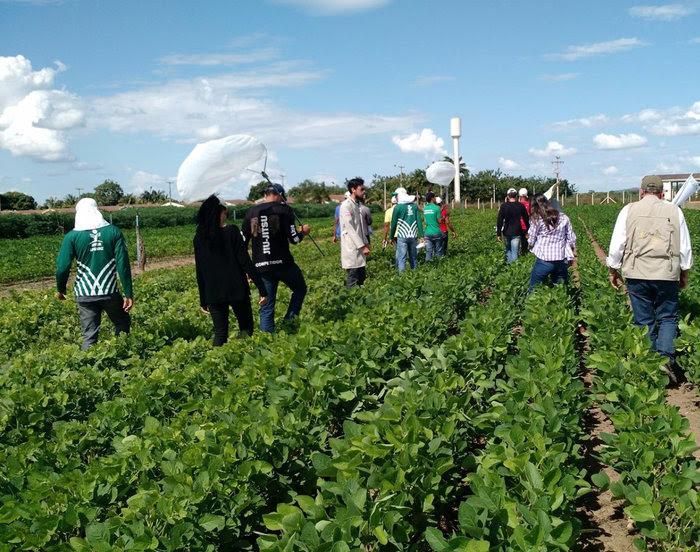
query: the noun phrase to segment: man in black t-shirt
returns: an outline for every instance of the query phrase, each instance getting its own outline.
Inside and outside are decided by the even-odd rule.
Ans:
[[[499,241],[505,241],[506,262],[511,263],[517,259],[520,252],[521,242],[529,228],[529,216],[524,206],[517,201],[517,190],[510,188],[507,192],[506,201],[501,204],[498,214],[497,221],[497,236]],[[524,223],[525,229],[522,228],[521,221]]]
[[[252,260],[266,287],[268,300],[260,309],[260,327],[262,331],[271,333],[275,331],[275,313],[276,295],[279,281],[290,287],[292,294],[284,320],[291,320],[298,316],[301,310],[307,289],[303,274],[295,262],[289,249],[289,243],[298,244],[311,231],[308,225],[296,227],[293,210],[286,204],[284,189],[281,185],[271,183],[265,190],[265,202],[250,208],[243,221],[242,230],[246,243],[252,243]]]

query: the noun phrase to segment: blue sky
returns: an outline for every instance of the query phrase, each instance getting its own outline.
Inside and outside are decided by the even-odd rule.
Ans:
[[[261,138],[270,151],[269,167],[289,186],[305,178],[342,182],[347,176],[397,173],[395,166],[424,167],[450,148],[449,117],[462,117],[461,153],[473,169],[498,168],[510,173],[551,175],[553,155],[559,154],[565,162],[561,172],[583,191],[635,186],[645,173],[700,171],[700,1],[661,3],[638,1],[536,1],[310,0],[166,1],[0,0],[0,190],[19,189],[41,199],[91,188],[106,178],[117,179],[127,191],[165,187],[195,143],[242,132]],[[228,197],[243,195],[250,179],[241,177],[223,192]]]

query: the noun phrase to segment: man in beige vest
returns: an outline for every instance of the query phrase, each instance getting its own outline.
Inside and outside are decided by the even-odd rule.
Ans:
[[[675,369],[675,357],[674,341],[678,332],[678,291],[687,285],[689,271],[693,261],[688,229],[681,209],[663,199],[663,185],[659,176],[646,176],[642,181],[641,188],[642,196],[639,201],[625,206],[619,213],[610,244],[607,264],[610,270],[609,280],[614,288],[619,289],[622,285],[620,270],[624,277],[633,311],[635,323],[640,326],[646,326],[653,348],[661,354],[669,358],[669,368]],[[675,380],[671,372],[671,380]]]

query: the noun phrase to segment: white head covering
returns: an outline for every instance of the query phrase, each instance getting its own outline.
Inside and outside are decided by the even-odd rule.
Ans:
[[[403,193],[399,192],[397,197],[399,205],[400,204],[406,204],[415,202],[416,196],[414,195],[408,195],[404,189]]]
[[[438,205],[442,203],[442,198],[438,196],[436,198],[436,204],[438,204]]]
[[[87,197],[78,201],[76,208],[74,229],[78,231],[87,230],[91,230],[104,227],[110,224],[103,218],[103,217],[97,206],[96,201],[92,198]]]
[[[403,187],[398,187],[393,193],[393,195],[397,195],[397,196],[402,194],[405,195],[407,194],[407,190]]]
[[[528,196],[528,190],[525,188],[521,188],[518,193],[520,197],[524,197]]]

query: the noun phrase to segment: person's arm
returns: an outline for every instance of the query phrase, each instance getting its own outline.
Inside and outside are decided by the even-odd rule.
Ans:
[[[451,221],[450,215],[448,210],[447,210],[444,218],[446,227],[448,228],[448,230],[452,232],[454,237],[458,236],[457,235],[456,231]]]
[[[389,234],[389,238],[394,241],[395,236],[396,228],[398,223],[399,211],[399,205],[396,205],[393,210],[392,217]]]
[[[497,217],[497,227],[496,229],[497,233],[497,237],[500,238],[502,234],[502,231],[504,219],[504,204],[502,204],[499,209],[499,211]]]
[[[333,241],[336,242],[338,233],[339,219],[338,217],[335,217],[334,221],[333,232]]]
[[[198,288],[200,307],[203,311],[208,311],[208,307],[206,303],[205,294],[205,287],[204,272],[201,263],[202,263],[200,246],[196,237],[193,241],[195,262],[196,277]]]
[[[56,285],[59,298],[64,298],[67,290],[67,284],[74,255],[72,234],[64,237],[56,261]]]
[[[344,237],[347,237],[357,250],[362,249],[366,246],[365,240],[365,236],[360,236],[356,228],[352,224],[352,213],[349,206],[344,203],[341,207],[340,215],[342,232]]]
[[[232,248],[237,261],[242,270],[249,276],[258,290],[260,297],[267,297],[267,290],[261,277],[258,271],[254,265],[249,255],[245,244],[238,231],[234,226],[231,233],[232,244]]]
[[[251,228],[250,209],[248,209],[242,223],[241,230],[245,244],[246,248],[247,248],[252,236]]]
[[[287,237],[288,241],[293,244],[297,244],[301,242],[304,237],[304,233],[298,231],[296,227],[295,222],[294,214],[291,207],[287,206],[287,216],[285,217],[286,221]]]
[[[126,299],[133,299],[133,293],[131,267],[129,260],[128,252],[123,234],[119,229],[116,229],[117,233],[116,241],[114,245],[114,253],[117,270],[122,287],[123,292]]]
[[[626,232],[626,224],[629,206],[625,206],[620,212],[616,221],[610,243],[606,263],[608,267],[616,271],[621,268],[625,248],[627,239]]]
[[[577,237],[573,229],[571,222],[568,220],[566,228],[566,241],[569,246],[575,255],[576,247]]]
[[[536,223],[529,227],[528,238],[528,246],[531,251],[537,242],[539,231],[541,224]]]

